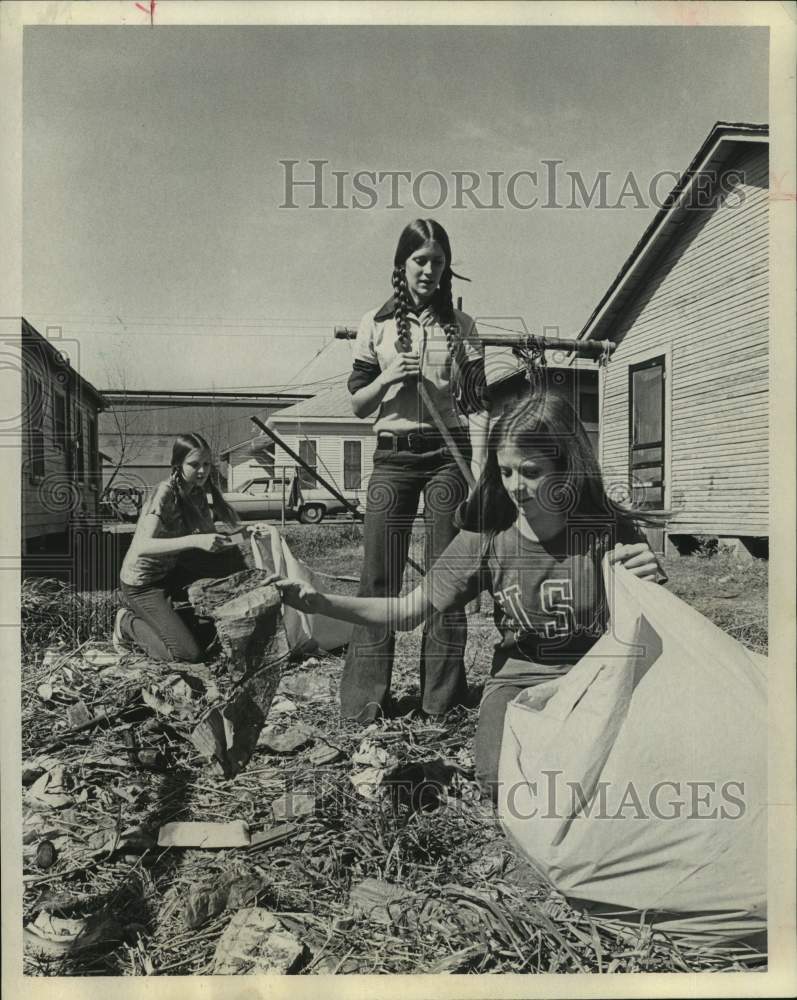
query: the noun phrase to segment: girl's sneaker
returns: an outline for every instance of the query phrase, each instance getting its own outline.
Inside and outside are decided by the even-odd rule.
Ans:
[[[112,637],[112,643],[114,648],[117,653],[121,654],[132,651],[132,645],[125,637],[121,629],[121,624],[124,617],[129,611],[125,608],[119,608],[116,614]]]

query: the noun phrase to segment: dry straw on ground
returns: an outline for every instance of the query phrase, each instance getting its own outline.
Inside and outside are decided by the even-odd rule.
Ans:
[[[188,736],[205,708],[224,699],[231,682],[219,663],[173,671],[131,654],[115,658],[107,639],[111,596],[78,597],[59,585],[33,584],[23,590],[22,716],[23,720],[24,912],[26,923],[43,914],[85,927],[72,952],[47,957],[34,944],[26,947],[25,972],[36,975],[210,975],[217,943],[236,911],[254,904],[271,912],[305,946],[291,970],[298,974],[742,970],[753,956],[715,948],[687,952],[644,926],[627,928],[575,911],[516,855],[473,781],[470,749],[477,710],[460,708],[437,724],[413,714],[364,727],[340,720],[335,695],[343,661],[335,655],[293,664],[286,670],[260,744],[243,772],[228,780],[196,751]],[[158,829],[166,822],[182,821],[245,822],[256,844],[248,848],[218,850],[157,848]],[[365,770],[369,760],[380,770],[415,764],[408,774],[436,776],[444,790],[432,798],[392,795],[384,785],[371,800],[358,792],[351,777]],[[472,684],[476,686],[487,669],[493,633],[489,616],[473,615],[467,661]],[[415,693],[419,635],[399,639],[394,686],[397,696]],[[766,636],[755,600],[747,619],[725,623],[759,650]],[[744,571],[702,560],[694,579],[730,577],[712,591],[729,593]],[[328,573],[352,559],[345,551],[332,548],[313,557]],[[79,701],[98,722],[70,734],[68,714]],[[689,589],[690,574],[675,572],[674,585]]]

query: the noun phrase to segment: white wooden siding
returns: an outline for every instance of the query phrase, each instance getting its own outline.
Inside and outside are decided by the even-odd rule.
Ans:
[[[768,160],[766,147],[743,152],[731,166],[745,177],[735,188],[743,197],[742,205],[722,205],[687,217],[680,235],[658,261],[637,301],[629,305],[613,338],[621,340],[606,373],[601,449],[606,480],[628,482],[628,367],[644,356],[668,353],[667,386],[670,405],[666,418],[669,431],[669,533],[768,535],[768,341]]]
[[[364,426],[358,422],[329,424],[320,421],[304,420],[300,423],[274,422],[274,429],[290,448],[298,454],[300,441],[309,439],[317,442],[317,471],[347,497],[358,498],[364,506],[368,480],[372,471],[372,459],[376,441],[371,425]],[[343,490],[344,453],[343,440],[356,440],[361,442],[362,466],[361,486],[359,490]],[[282,464],[294,469],[296,462],[282,449],[275,444],[275,465],[278,469]]]

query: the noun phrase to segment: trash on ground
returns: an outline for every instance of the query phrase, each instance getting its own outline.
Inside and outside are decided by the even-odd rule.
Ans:
[[[84,702],[81,700],[76,703],[68,707],[66,714],[69,727],[73,729],[77,727],[85,727],[93,721],[93,717]]]
[[[247,824],[243,821],[217,822],[178,822],[165,823],[160,829],[157,842],[160,847],[230,848],[245,847],[250,846],[250,837]]]
[[[59,854],[51,840],[42,840],[37,847],[36,856],[36,864],[42,870],[47,870],[54,865]]]
[[[349,911],[356,916],[364,916],[368,919],[384,924],[399,923],[410,904],[417,899],[417,894],[401,886],[374,878],[367,878],[351,888],[349,899]]]
[[[274,819],[279,822],[295,819],[315,814],[316,800],[314,796],[306,793],[294,792],[289,792],[272,802],[271,806]]]
[[[237,910],[253,904],[264,888],[265,882],[261,876],[225,871],[213,879],[190,887],[183,900],[182,914],[185,925],[190,929],[196,929],[221,913],[226,909]]]
[[[292,933],[286,930],[275,915],[258,906],[239,910],[225,929],[216,947],[212,971],[214,975],[285,974],[292,970],[305,950],[303,943]]]
[[[361,771],[355,773],[350,776],[351,781],[359,795],[369,800],[377,799],[379,791],[385,772],[384,768],[374,767],[368,767]]]
[[[261,733],[258,740],[258,746],[264,747],[275,753],[286,754],[293,753],[310,742],[314,736],[313,729],[306,725],[298,724],[281,733],[277,733],[274,726],[266,726]]]
[[[26,925],[23,930],[23,942],[26,949],[32,953],[45,957],[59,957],[92,947],[106,947],[123,939],[123,932],[118,923],[111,918],[96,918],[74,919],[57,917],[42,909],[33,922]]]
[[[114,652],[110,652],[93,648],[90,648],[82,651],[81,656],[89,665],[97,669],[113,666],[117,664],[120,656]]]
[[[74,803],[74,795],[68,794],[64,786],[64,769],[62,765],[58,765],[38,778],[28,789],[26,794],[31,806],[44,806],[55,809],[63,808]]]
[[[328,764],[340,759],[344,753],[338,748],[322,742],[308,751],[306,759],[310,765],[318,767]]]
[[[358,750],[353,754],[351,759],[353,763],[373,767],[384,767],[389,764],[390,756],[389,752],[382,747],[378,747],[370,739],[363,740]]]
[[[290,823],[284,823],[277,826],[251,834],[250,850],[260,849],[281,843],[289,839],[294,834],[298,832],[299,828],[296,824]]]

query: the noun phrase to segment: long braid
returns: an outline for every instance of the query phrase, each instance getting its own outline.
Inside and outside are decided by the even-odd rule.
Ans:
[[[449,264],[445,269],[439,283],[435,296],[435,306],[446,336],[448,354],[451,361],[451,390],[455,401],[460,395],[462,370],[465,359],[464,344],[454,310],[451,282],[451,272]]]
[[[395,318],[399,345],[404,350],[409,350],[411,346],[410,324],[408,314],[410,310],[411,303],[409,291],[407,286],[406,273],[403,267],[395,266],[392,275],[392,284],[394,292],[395,312]]]

